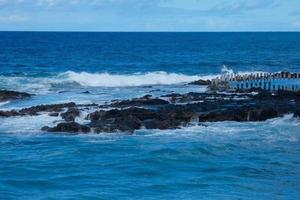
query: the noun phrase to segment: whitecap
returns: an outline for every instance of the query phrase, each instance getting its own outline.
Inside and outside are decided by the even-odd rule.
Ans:
[[[70,80],[78,83],[83,86],[96,87],[132,87],[136,86],[155,85],[167,85],[185,83],[201,79],[203,77],[196,75],[188,75],[172,73],[169,73],[161,71],[157,72],[139,73],[124,75],[126,74],[120,74],[98,73],[92,73],[82,72],[78,73],[70,71],[63,74]]]
[[[208,75],[198,74],[191,75],[179,73],[170,73],[163,71],[156,71],[144,73],[121,74],[80,72],[69,71],[50,75],[46,77],[31,76],[29,75],[8,76],[0,75],[0,84],[2,88],[30,92],[37,94],[61,91],[61,89],[71,88],[92,87],[113,87],[115,88],[147,86],[160,85],[177,85],[192,82],[200,79],[205,80],[210,80],[221,76],[219,74],[212,74]],[[224,73],[233,73],[233,70],[225,67],[221,71]],[[252,73],[264,73],[259,71],[247,72],[243,72],[236,72],[241,75]]]
[[[10,103],[10,101],[3,101],[5,102],[0,102],[0,107]]]

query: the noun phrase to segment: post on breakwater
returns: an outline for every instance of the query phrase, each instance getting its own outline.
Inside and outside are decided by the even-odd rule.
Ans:
[[[286,90],[291,91],[300,91],[300,73],[283,72],[269,73],[265,73],[259,72],[261,73],[239,74],[225,73],[218,77],[212,80],[212,87],[216,88],[227,89],[241,90],[260,89],[270,91]]]

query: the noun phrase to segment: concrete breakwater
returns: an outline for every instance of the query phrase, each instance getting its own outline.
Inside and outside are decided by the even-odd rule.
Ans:
[[[300,91],[300,73],[280,72],[274,73],[253,73],[241,75],[239,74],[225,73],[215,79],[211,80],[211,88],[217,89],[232,90],[240,90],[259,89],[271,91],[285,90],[290,91]]]

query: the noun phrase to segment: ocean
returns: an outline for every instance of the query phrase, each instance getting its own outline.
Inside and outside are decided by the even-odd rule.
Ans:
[[[297,199],[300,195],[300,121],[291,115],[260,122],[227,122],[207,123],[203,126],[191,126],[175,130],[140,130],[131,135],[120,133],[82,134],[76,135],[44,133],[40,130],[44,125],[52,126],[59,120],[45,114],[40,116],[0,118],[0,199],[178,199]],[[237,73],[291,71],[300,73],[300,33],[148,33],[44,32],[0,32],[0,89],[20,91],[35,94],[32,98],[15,101],[0,102],[0,110],[19,109],[36,105],[72,102],[81,104],[90,103],[104,104],[115,99],[128,99],[149,94],[156,96],[173,93],[205,92],[206,86],[187,85],[188,82],[216,77],[224,70],[229,70]],[[83,117],[78,121],[84,121]]]

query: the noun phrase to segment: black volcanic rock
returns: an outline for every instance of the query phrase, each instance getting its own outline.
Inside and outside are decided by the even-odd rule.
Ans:
[[[107,111],[98,111],[91,113],[87,118],[91,120],[91,123],[87,125],[95,129],[95,132],[112,132],[119,131],[128,132],[132,132],[137,129],[139,129],[142,125],[142,121],[145,119],[151,118],[158,117],[156,113],[150,110],[140,108],[136,108],[134,107],[129,109],[119,110],[115,109]]]
[[[52,128],[48,127],[43,128],[44,131],[55,132],[68,132],[73,133],[93,131],[97,133],[104,132],[119,132],[132,133],[136,130],[143,128],[148,129],[174,129],[189,125],[190,123],[197,124],[204,122],[231,121],[245,122],[248,121],[264,121],[268,119],[283,116],[284,114],[293,113],[295,117],[300,117],[299,109],[300,107],[300,97],[299,93],[280,91],[276,93],[261,91],[257,95],[253,94],[219,93],[215,92],[211,93],[203,93],[171,94],[163,96],[161,98],[153,98],[149,95],[139,98],[122,101],[115,101],[102,107],[96,104],[78,105],[74,103],[35,106],[18,110],[0,111],[0,116],[5,117],[33,115],[47,114],[50,116],[60,116],[66,121]],[[75,122],[75,118],[79,116],[81,110],[87,111],[94,110],[87,115],[85,119],[90,121],[85,125],[81,125]],[[99,110],[104,107],[107,110]]]
[[[60,132],[77,133],[87,133],[91,131],[90,127],[83,125],[81,125],[75,122],[63,122],[65,123],[60,123],[56,126],[52,128],[48,127],[47,126],[42,128],[42,131],[53,132]]]
[[[19,112],[21,115],[38,115],[39,112],[62,112],[64,108],[76,107],[76,104],[72,102],[70,103],[61,104],[45,105],[41,105],[35,106],[28,108],[21,109]]]
[[[133,131],[141,128],[141,121],[136,117],[132,115],[130,115],[125,118],[121,117],[116,118],[112,118],[99,121],[94,121],[89,124],[92,128],[95,128],[95,132],[98,133],[103,132],[107,132],[109,133],[121,131],[122,132],[128,132],[130,133],[135,132]]]
[[[300,118],[300,110],[298,110],[294,112],[294,117],[296,118]]]
[[[105,113],[105,111],[101,110],[100,111],[96,111],[91,113],[87,115],[86,120],[96,121],[100,119],[101,117],[102,119],[102,117]]]
[[[6,90],[0,90],[0,102],[14,100],[22,99],[31,97],[33,95],[23,92],[10,91]]]
[[[161,105],[165,105],[169,104],[169,102],[165,100],[157,98],[151,98],[151,95],[145,95],[144,97],[131,99],[132,100],[117,101],[112,103],[110,106],[115,107],[124,107],[141,106],[150,106]]]
[[[14,110],[9,110],[11,111],[0,111],[0,117],[7,117],[20,116],[20,113],[18,111]]]
[[[206,114],[203,114],[199,116],[199,121],[201,122],[205,122],[230,121],[236,121],[240,122],[249,121],[264,121],[268,119],[275,118],[280,116],[278,112],[272,108],[261,108],[259,109],[255,108],[251,109],[247,108],[238,108],[240,109],[226,111],[222,111],[210,112]]]
[[[5,117],[22,116],[33,116],[38,115],[42,112],[50,113],[57,113],[62,112],[65,108],[76,107],[76,104],[72,102],[70,103],[60,104],[44,105],[40,105],[27,108],[24,108],[20,110],[1,111],[0,112],[0,117]],[[51,115],[53,114],[49,114]]]
[[[253,120],[250,121],[264,121],[268,119],[275,118],[280,116],[278,112],[275,109],[271,108],[265,108],[259,111],[261,112],[258,112],[258,118]]]
[[[80,111],[77,108],[71,107],[66,111],[67,112],[61,113],[62,120],[63,119],[68,122],[71,122],[76,120],[74,119],[80,115]]]
[[[47,115],[53,117],[58,117],[59,115],[59,113],[57,112],[51,112]]]
[[[159,129],[161,130],[172,129],[178,126],[180,125],[178,124],[173,124],[175,123],[170,121],[164,120],[163,121],[156,119],[148,119],[143,122],[144,127],[147,129]],[[169,125],[172,124],[172,127]]]
[[[88,115],[87,119],[91,120],[91,123],[87,124],[92,128],[95,128],[95,132],[114,132],[118,131],[127,132],[132,132],[143,127],[147,129],[171,129],[178,128],[182,125],[184,125],[193,121],[198,121],[198,115],[190,111],[182,109],[171,109],[155,110],[140,108],[133,107],[131,108],[121,110],[115,109],[107,111],[99,110],[101,111],[96,111]]]
[[[199,79],[201,80],[194,81],[188,84],[193,85],[198,85],[203,86],[212,84],[211,83],[211,81],[209,80],[205,80]]]

